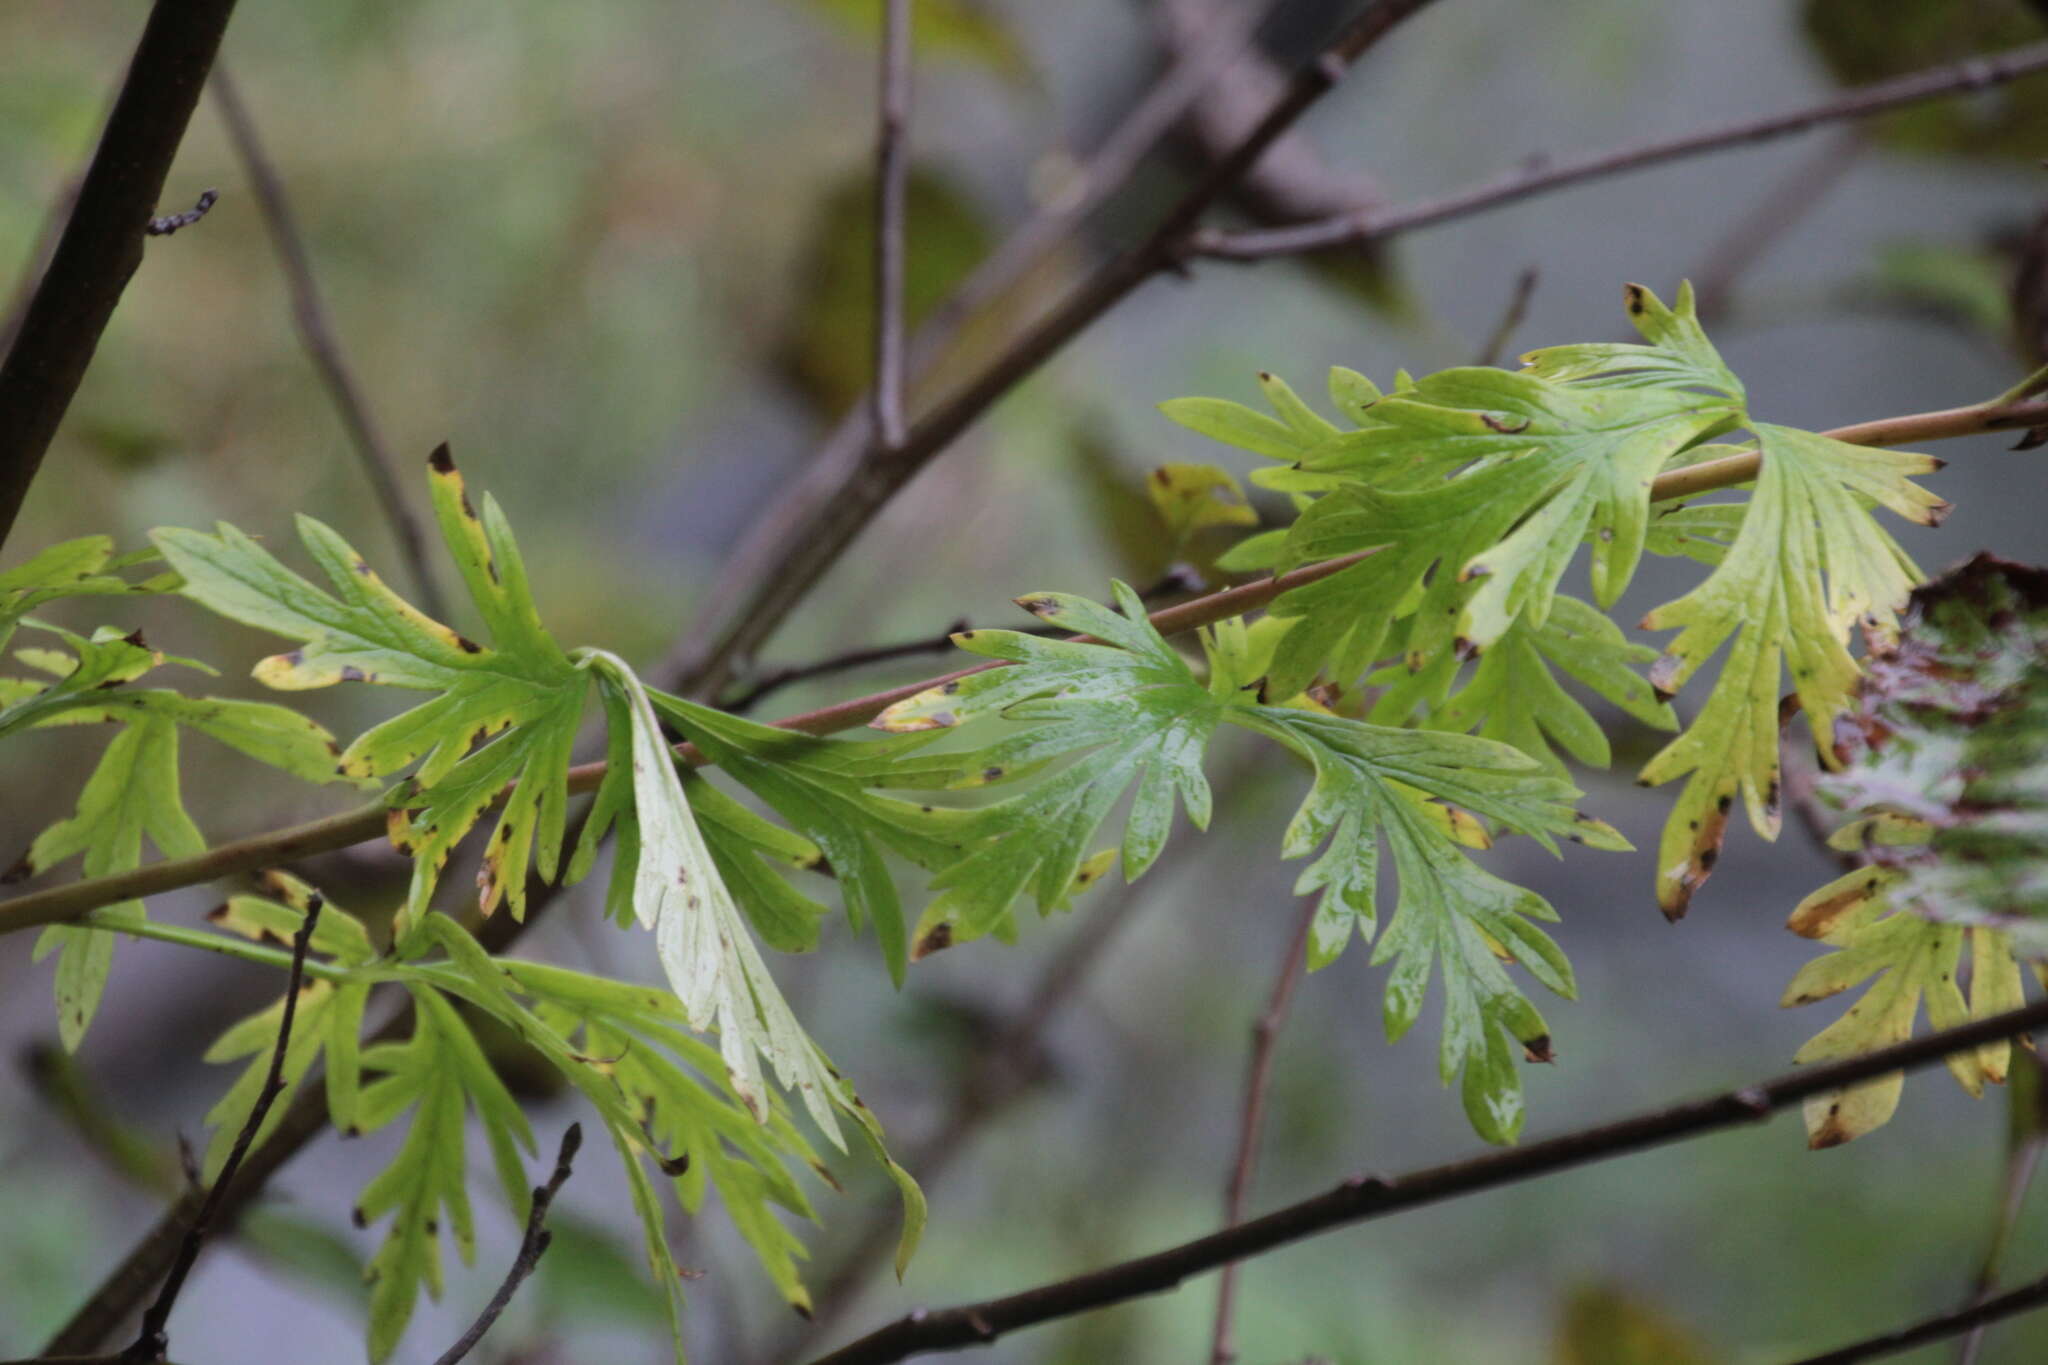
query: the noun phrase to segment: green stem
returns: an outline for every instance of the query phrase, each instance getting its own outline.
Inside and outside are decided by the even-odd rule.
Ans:
[[[145,921],[130,923],[103,923],[88,915],[76,922],[76,927],[111,933],[120,933],[197,949],[289,971],[292,965],[292,953],[254,942],[247,942],[221,934],[177,925]],[[303,969],[306,976],[339,982],[367,973],[375,973],[374,979],[384,979],[390,973],[380,969],[365,967],[348,967],[308,960]]]

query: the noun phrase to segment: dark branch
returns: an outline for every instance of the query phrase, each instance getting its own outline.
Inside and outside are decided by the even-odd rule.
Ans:
[[[130,277],[141,264],[145,236],[171,165],[234,8],[234,0],[156,0],[95,154],[80,185],[77,202],[22,319],[20,329],[0,366],[0,545],[5,542],[48,449]]]
[[[169,215],[151,217],[145,228],[145,236],[169,236],[202,220],[218,200],[218,192],[210,188],[201,193],[192,209]]]
[[[911,68],[911,0],[886,0],[880,74],[874,238],[876,389],[872,406],[874,442],[878,449],[893,451],[902,447],[905,430],[905,345],[904,292],[907,224],[908,136],[912,97]]]
[[[1254,1022],[1237,1146],[1226,1185],[1224,1203],[1224,1228],[1236,1226],[1243,1218],[1256,1168],[1277,1040],[1288,1015],[1294,991],[1305,971],[1308,937],[1315,918],[1319,897],[1309,896],[1304,899],[1266,1005]],[[1233,1337],[1237,1262],[1229,1262],[1221,1268],[1210,1354],[1211,1365],[1228,1365],[1237,1358]]]
[[[251,114],[225,68],[212,77],[214,97],[231,142],[245,170],[281,266],[291,298],[294,323],[301,342],[346,431],[407,568],[423,610],[438,619],[447,620],[446,602],[433,569],[426,537],[402,490],[396,461],[371,412],[328,317],[315,282],[310,259],[281,178],[263,146]]]
[[[1005,1333],[1176,1288],[1184,1279],[1325,1231],[1763,1119],[1805,1099],[1900,1070],[1920,1068],[1953,1054],[2048,1026],[2048,1000],[2022,1008],[1844,1061],[1802,1070],[1757,1084],[1538,1142],[1388,1179],[1359,1175],[1320,1195],[1165,1250],[1007,1296],[940,1310],[917,1311],[819,1360],[816,1365],[886,1365],[919,1353],[988,1342]]]
[[[572,1173],[572,1163],[582,1141],[580,1123],[571,1123],[563,1134],[555,1167],[546,1183],[535,1188],[521,1244],[505,1280],[467,1331],[435,1361],[435,1365],[458,1365],[481,1340],[505,1309],[518,1289],[536,1267],[552,1241],[552,1234],[545,1228],[545,1218],[556,1194]]]
[[[1867,86],[1836,98],[1771,117],[1737,122],[1670,139],[1657,140],[1556,165],[1539,163],[1484,184],[1438,198],[1383,212],[1368,208],[1289,228],[1198,234],[1191,245],[1194,254],[1225,260],[1248,261],[1352,246],[1495,208],[1521,199],[1695,155],[1757,143],[1831,123],[1867,118],[1909,105],[1989,88],[2048,69],[2048,42],[1945,66]]]
[[[2048,1275],[2031,1283],[1966,1308],[1944,1313],[1901,1329],[1871,1337],[1834,1350],[1800,1360],[1794,1365],[1847,1365],[1880,1358],[1967,1332],[1973,1328],[2048,1305]]]
[[[167,1323],[190,1272],[227,1197],[228,1190],[284,1086],[283,1072],[299,998],[305,986],[304,970],[310,946],[323,904],[317,894],[309,899],[302,923],[293,939],[291,964],[277,1035],[264,1083],[214,1182],[186,1229],[176,1256],[154,1302],[144,1314],[139,1335],[124,1355],[130,1361],[161,1361],[168,1347]]]

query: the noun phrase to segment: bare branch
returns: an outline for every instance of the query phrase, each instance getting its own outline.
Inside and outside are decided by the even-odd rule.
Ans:
[[[1808,1098],[1896,1071],[1921,1068],[1947,1056],[2048,1026],[2048,1000],[2039,1003],[1846,1060],[1782,1075],[1764,1082],[1538,1142],[1388,1179],[1355,1175],[1325,1193],[1161,1251],[1003,1297],[939,1310],[918,1310],[819,1360],[815,1365],[888,1365],[918,1353],[986,1343],[1008,1332],[1173,1289],[1185,1279],[1329,1230],[1760,1120]],[[2013,1313],[2048,1297],[2048,1281],[1974,1309]],[[1822,1357],[1802,1365],[1867,1358],[1850,1355]]]
[[[912,31],[911,0],[886,0],[881,51],[874,243],[876,375],[872,408],[874,446],[893,453],[902,447],[905,428],[905,353],[904,291],[907,229],[908,135],[912,99],[911,60]]]
[[[284,274],[298,336],[345,429],[427,614],[446,621],[447,605],[432,564],[422,525],[407,502],[398,474],[398,464],[375,421],[329,319],[314,278],[311,261],[279,173],[266,152],[253,118],[225,68],[213,72],[212,88],[225,128],[247,175]]]
[[[131,871],[78,881],[0,902],[0,936],[37,926],[70,921],[98,907],[332,851],[384,837],[387,813],[379,802],[338,815],[220,845],[200,855],[144,865]],[[1867,422],[1822,433],[1835,439],[1869,445],[1897,445],[2048,424],[2048,400],[2010,405],[1984,404]],[[1367,551],[1307,565],[1282,575],[1226,589],[1151,613],[1147,619],[1163,634],[1173,635],[1262,608],[1285,592],[1343,571],[1372,552]],[[823,736],[867,724],[890,705],[933,686],[1004,664],[993,661],[778,719],[773,725],[803,733]],[[1651,488],[1652,501],[1670,501],[1754,480],[1760,457],[1751,450],[1662,474]],[[603,778],[603,763],[585,763],[568,770],[569,790],[576,795],[594,790]],[[703,762],[693,745],[682,745],[677,753],[688,762]]]
[[[1291,77],[1282,96],[1230,155],[1218,159],[1138,244],[1105,264],[1002,352],[981,373],[911,428],[899,448],[883,449],[871,442],[845,465],[832,468],[821,494],[807,498],[795,521],[774,516],[775,541],[757,549],[752,537],[739,553],[752,579],[730,621],[706,652],[678,667],[682,690],[703,693],[724,685],[734,658],[750,653],[764,641],[896,492],[1005,395],[1105,313],[1157,274],[1181,268],[1188,255],[1188,241],[1203,216],[1304,112],[1333,87],[1359,58],[1431,0],[1381,0],[1348,22],[1323,52]]]
[[[1306,896],[1265,1007],[1254,1021],[1238,1140],[1224,1198],[1224,1228],[1234,1227],[1243,1220],[1256,1168],[1277,1039],[1288,1015],[1294,991],[1305,971],[1308,937],[1317,912],[1318,897]],[[1210,1354],[1211,1365],[1229,1365],[1238,1358],[1233,1339],[1237,1263],[1232,1261],[1221,1268]]]
[[[1938,1315],[1909,1326],[1797,1361],[1794,1365],[1848,1365],[1893,1355],[1927,1343],[1942,1340],[1989,1323],[2048,1305],[2048,1275],[2030,1283],[1972,1306]]]
[[[458,1365],[480,1341],[503,1312],[522,1283],[533,1272],[552,1241],[552,1234],[545,1228],[545,1218],[556,1194],[572,1173],[572,1164],[582,1139],[580,1123],[571,1123],[563,1134],[554,1170],[545,1184],[535,1187],[521,1244],[505,1280],[467,1331],[435,1361],[435,1365]]]
[[[80,185],[77,202],[23,316],[19,331],[0,366],[0,545],[5,542],[44,457],[130,277],[141,264],[146,230],[234,7],[234,0],[156,0],[95,154]]]
[[[1909,105],[1982,90],[2048,70],[2048,43],[2039,43],[1870,85],[1836,98],[1763,119],[1746,120],[1553,165],[1542,162],[1472,188],[1382,212],[1370,207],[1296,227],[1232,232],[1213,230],[1195,235],[1192,254],[1240,262],[1333,249],[1373,241],[1500,207],[1518,200],[1700,154],[1753,144],[1836,122],[1867,118]]]
[[[1051,201],[1020,225],[941,302],[918,328],[909,345],[909,368],[921,378],[970,318],[1002,296],[1076,230],[1086,216],[1128,178],[1220,71],[1244,50],[1257,23],[1279,0],[1261,0],[1219,17],[1199,47],[1171,65],[1081,167],[1069,174]],[[809,462],[802,478],[763,512],[740,545],[729,555],[693,626],[655,673],[674,691],[708,695],[725,686],[735,654],[750,653],[758,640],[738,649],[707,650],[714,629],[725,621],[739,597],[754,590],[791,535],[853,476],[870,445],[869,394],[838,423]]]
[[[1854,127],[1840,131],[1796,164],[1705,253],[1704,263],[1694,276],[1701,322],[1711,324],[1726,316],[1737,282],[1781,237],[1817,208],[1870,144],[1866,128]]]
[[[1509,346],[1514,335],[1525,319],[1530,301],[1541,277],[1537,266],[1531,265],[1524,268],[1518,275],[1499,321],[1478,352],[1473,363],[1480,366],[1494,366]]]
[[[317,895],[309,898],[302,923],[293,939],[291,968],[286,985],[277,1036],[263,1085],[216,1179],[186,1229],[177,1254],[154,1302],[144,1315],[138,1337],[125,1353],[126,1360],[161,1361],[168,1347],[167,1322],[232,1183],[284,1086],[283,1069],[300,995],[304,989],[306,960],[323,903]]]

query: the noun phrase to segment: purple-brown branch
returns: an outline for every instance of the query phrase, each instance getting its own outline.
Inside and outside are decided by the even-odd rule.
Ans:
[[[2048,70],[2048,42],[1939,67],[1863,87],[1841,96],[1770,117],[1740,121],[1673,138],[1655,140],[1558,164],[1538,163],[1492,181],[1451,194],[1382,212],[1371,207],[1288,228],[1239,231],[1212,230],[1197,235],[1190,247],[1194,255],[1243,262],[1335,249],[1379,240],[1571,186],[1639,170],[1696,155],[1750,145],[1837,122],[1869,118],[1914,104],[1987,89]]]
[[[1892,1355],[1926,1344],[1956,1336],[2001,1319],[2048,1305],[2048,1275],[2026,1285],[1990,1298],[1966,1308],[1940,1314],[1917,1323],[1797,1361],[1794,1365],[1851,1365]]]
[[[206,81],[236,0],[156,0],[97,148],[80,185],[76,205],[22,317],[20,329],[0,366],[0,545],[4,543],[129,279],[141,264],[145,239],[171,164]]]
[[[1188,1278],[1326,1231],[1767,1118],[1810,1097],[1899,1071],[1921,1068],[1947,1056],[2048,1026],[2048,1001],[2041,1002],[1850,1059],[1778,1076],[1767,1081],[1537,1142],[1387,1179],[1364,1175],[1350,1177],[1326,1193],[1164,1250],[1006,1296],[938,1310],[918,1310],[823,1358],[814,1365],[887,1365],[922,1353],[986,1343],[1009,1332],[1172,1289]]]

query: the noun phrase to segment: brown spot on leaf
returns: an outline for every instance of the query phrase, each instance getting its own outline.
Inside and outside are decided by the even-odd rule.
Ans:
[[[1641,316],[1647,309],[1646,291],[1641,285],[1632,283],[1625,286],[1624,294],[1627,311],[1633,316]]]
[[[439,444],[433,449],[428,458],[430,469],[439,474],[446,475],[454,473],[456,468],[448,444],[444,442]]]
[[[1532,1039],[1522,1040],[1527,1060],[1533,1063],[1549,1064],[1555,1062],[1555,1056],[1550,1035],[1544,1034]]]
[[[952,925],[948,922],[941,922],[933,927],[914,944],[910,956],[912,961],[917,961],[951,946],[953,939]]]
[[[1490,429],[1501,434],[1518,434],[1527,430],[1531,423],[1531,419],[1524,417],[1518,425],[1511,425],[1489,413],[1481,413],[1481,421]]]
[[[339,672],[340,679],[345,682],[375,682],[374,676],[353,665],[344,665]]]
[[[463,652],[473,654],[482,652],[482,647],[464,636],[457,634],[455,637],[456,643]]]
[[[366,1213],[361,1206],[356,1206],[351,1209],[351,1221],[357,1229],[367,1229],[369,1222]]]

